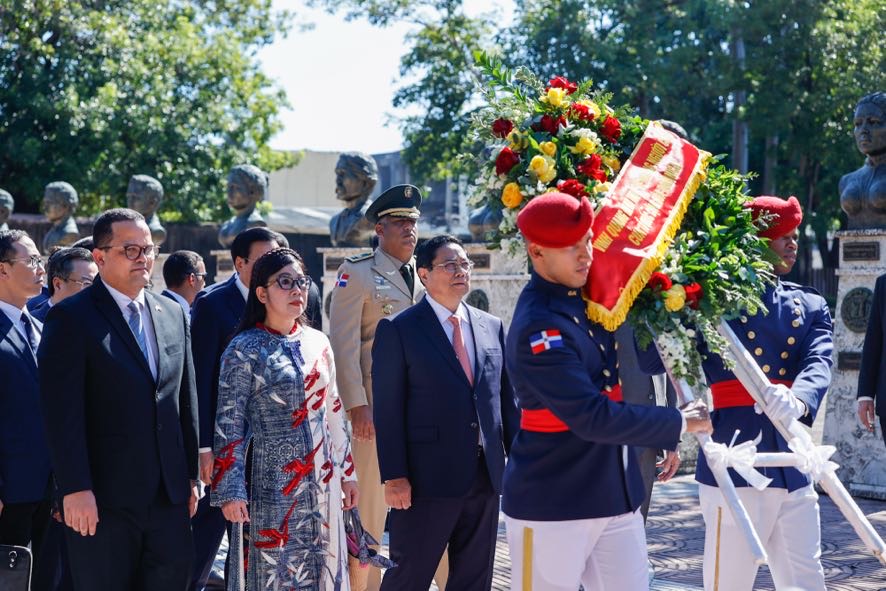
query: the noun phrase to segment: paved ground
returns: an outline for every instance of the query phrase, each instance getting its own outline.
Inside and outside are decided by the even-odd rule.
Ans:
[[[653,591],[693,591],[702,589],[702,562],[704,527],[697,500],[697,489],[692,476],[681,476],[666,484],[655,486],[647,528],[649,554],[654,573]],[[882,567],[877,560],[865,553],[863,545],[828,496],[821,496],[821,511],[823,550],[822,558],[829,591],[886,591],[886,567]],[[510,563],[502,520],[499,524],[499,541],[496,554],[493,589],[497,591],[507,591],[510,587]],[[880,534],[886,539],[886,502],[861,499],[856,499],[860,507]],[[774,590],[767,568],[763,567],[758,575],[754,591]],[[223,555],[216,566],[223,571]]]

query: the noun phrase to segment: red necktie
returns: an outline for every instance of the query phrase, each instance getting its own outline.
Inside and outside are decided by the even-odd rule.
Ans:
[[[470,384],[473,385],[473,375],[469,356],[464,343],[460,326],[460,322],[458,317],[454,315],[448,318],[453,327],[454,331],[453,336],[453,345],[457,357]]]

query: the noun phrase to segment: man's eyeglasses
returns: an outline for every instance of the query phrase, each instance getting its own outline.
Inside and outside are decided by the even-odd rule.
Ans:
[[[122,248],[125,256],[129,260],[136,260],[143,255],[147,258],[153,258],[158,254],[158,249],[154,244],[143,246],[132,245],[122,246],[111,246],[99,247],[99,250],[109,250],[115,248]]]
[[[431,265],[435,268],[441,267],[449,274],[454,274],[459,270],[465,273],[470,273],[476,264],[472,261],[462,261],[458,262],[454,261],[448,261],[448,262]]]
[[[194,272],[190,274],[198,278],[205,279],[207,273],[204,273]]]
[[[79,285],[83,288],[90,287],[93,283],[93,281],[88,279],[66,279],[65,281],[71,282],[75,283]]]
[[[39,267],[45,267],[45,263],[42,258],[38,255],[33,255],[26,258],[14,258],[3,261],[9,263],[21,262],[31,269],[35,269]]]
[[[300,290],[305,291],[309,289],[312,283],[310,276],[304,276],[292,277],[288,275],[280,275],[274,281],[281,289],[289,291],[293,290],[297,288]]]

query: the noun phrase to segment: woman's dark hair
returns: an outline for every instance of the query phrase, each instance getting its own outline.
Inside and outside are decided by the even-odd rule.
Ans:
[[[266,253],[257,259],[253,266],[245,310],[235,334],[254,328],[256,324],[265,321],[266,313],[265,305],[258,299],[256,294],[258,286],[267,287],[270,277],[289,264],[297,263],[303,274],[308,275],[302,258],[300,254],[289,248],[276,248]],[[296,322],[301,325],[306,325],[306,315],[304,311]]]

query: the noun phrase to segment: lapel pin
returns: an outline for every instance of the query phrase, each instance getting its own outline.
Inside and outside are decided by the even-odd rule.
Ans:
[[[162,310],[160,306],[159,305],[155,305],[155,309],[157,312],[161,312]]]

